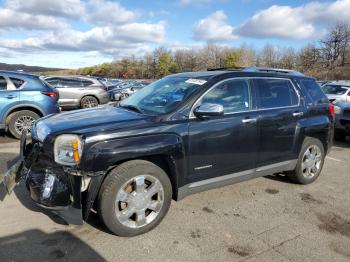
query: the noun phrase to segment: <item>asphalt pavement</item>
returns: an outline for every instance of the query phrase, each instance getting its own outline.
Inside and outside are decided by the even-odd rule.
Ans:
[[[328,261],[350,261],[350,141],[343,143],[337,143],[326,160],[322,174],[314,184],[303,186],[294,184],[282,176],[272,176],[256,179],[190,196],[179,202],[173,202],[168,215],[158,227],[147,234],[132,238],[123,238],[112,235],[99,221],[97,214],[92,214],[87,223],[82,226],[65,225],[63,221],[38,207],[32,202],[24,185],[18,186],[12,195],[5,197],[5,189],[0,187],[0,261],[168,261]],[[0,136],[0,172],[4,172],[10,166],[18,151],[18,141]]]

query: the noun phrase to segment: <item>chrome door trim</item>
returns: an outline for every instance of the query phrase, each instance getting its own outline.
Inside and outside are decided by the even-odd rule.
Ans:
[[[234,77],[232,78],[227,78],[217,83],[211,87],[200,96],[192,106],[190,111],[189,118],[190,119],[194,119],[196,118],[193,112],[195,108],[203,97],[214,88],[222,83],[230,80],[241,79],[246,79],[250,80],[257,79],[276,79],[289,81],[291,83],[294,90],[298,97],[298,104],[296,105],[280,107],[267,108],[259,109],[254,109],[242,111],[226,113],[224,111],[224,116],[227,115],[242,113],[247,112],[254,112],[270,110],[279,109],[296,108],[300,106],[301,104],[301,96],[299,91],[295,86],[292,80],[288,78],[278,77]]]

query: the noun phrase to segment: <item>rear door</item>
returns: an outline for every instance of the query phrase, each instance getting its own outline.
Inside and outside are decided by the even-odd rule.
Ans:
[[[0,125],[4,125],[5,124],[5,120],[4,118],[9,109],[19,103],[20,99],[20,92],[16,85],[10,81],[10,79],[0,74]]]
[[[79,79],[75,78],[60,78],[59,82],[58,89],[60,93],[60,104],[63,106],[79,106],[80,100],[81,97],[84,90],[84,86],[83,88],[82,83]]]
[[[257,163],[257,168],[277,164],[287,164],[283,162],[295,159],[297,156],[294,149],[297,129],[297,124],[303,117],[304,113],[304,108],[301,104],[299,91],[294,85],[290,79],[276,78],[258,78],[254,80],[254,85],[257,95],[257,103],[259,112],[258,125],[258,131],[260,136],[259,147],[259,151]]]

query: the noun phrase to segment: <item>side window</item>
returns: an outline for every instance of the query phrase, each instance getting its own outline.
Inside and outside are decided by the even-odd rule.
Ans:
[[[0,91],[8,90],[7,89],[7,81],[4,77],[0,76]]]
[[[81,87],[82,85],[81,81],[77,79],[71,78],[60,79],[61,86],[70,88]]]
[[[21,87],[24,83],[26,81],[17,78],[13,78],[11,77],[10,79],[13,84],[17,89]]]
[[[302,80],[300,81],[302,85],[308,94],[311,98],[311,99],[317,103],[328,103],[328,100],[321,88],[314,80],[310,79],[311,80]],[[322,87],[325,88],[326,88],[326,86]]]
[[[296,92],[292,84],[289,80],[285,79],[270,79],[261,78],[254,80],[257,84],[258,94],[258,104],[259,108],[264,109],[270,108],[285,107],[289,106],[298,105],[298,97]]]
[[[224,108],[224,113],[238,112],[245,111],[251,109],[251,99],[249,81],[248,79],[236,79],[232,80],[229,80],[219,84],[209,91],[202,99],[201,103],[213,103],[222,105]]]
[[[51,85],[55,87],[59,85],[59,79],[57,78],[52,78],[44,80]]]
[[[94,83],[92,81],[83,79],[82,81],[81,79],[82,84],[84,87],[92,85]]]

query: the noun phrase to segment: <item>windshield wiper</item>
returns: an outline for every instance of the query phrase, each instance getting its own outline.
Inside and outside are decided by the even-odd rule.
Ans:
[[[120,107],[131,110],[132,111],[133,111],[143,114],[143,112],[139,107],[132,105],[123,104],[119,104]]]

